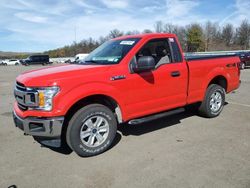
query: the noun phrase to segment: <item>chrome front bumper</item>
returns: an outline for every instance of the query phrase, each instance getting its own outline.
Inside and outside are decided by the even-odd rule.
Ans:
[[[14,122],[16,126],[17,127],[24,131],[25,134],[33,136],[44,137],[53,138],[57,138],[61,136],[62,126],[64,121],[64,117],[60,117],[44,118],[31,117],[25,118],[24,119],[20,117],[14,112],[13,111],[13,116]]]

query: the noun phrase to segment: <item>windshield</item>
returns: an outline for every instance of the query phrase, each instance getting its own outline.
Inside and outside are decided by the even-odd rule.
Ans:
[[[84,60],[79,63],[82,64],[118,64],[140,39],[141,38],[128,38],[130,39],[116,40],[111,40],[106,42],[97,48],[88,55]]]

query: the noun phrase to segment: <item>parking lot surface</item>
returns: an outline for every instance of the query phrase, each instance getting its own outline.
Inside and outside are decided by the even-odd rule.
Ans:
[[[56,188],[71,187],[144,187],[199,188],[203,187],[238,188],[250,188],[250,70],[242,70],[241,77],[242,83],[239,89],[226,97],[227,104],[219,117],[212,119],[201,118],[192,112],[187,112],[138,125],[122,125],[117,134],[115,145],[108,151],[95,157],[81,158],[74,153],[67,150],[57,150],[42,146],[29,136],[24,136],[20,130],[14,127],[12,118],[13,90],[16,76],[22,72],[32,69],[40,68],[40,66],[5,66],[0,68],[0,188],[6,188],[10,186],[19,188],[50,187]]]

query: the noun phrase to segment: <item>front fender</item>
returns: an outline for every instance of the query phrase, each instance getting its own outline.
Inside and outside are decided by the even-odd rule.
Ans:
[[[54,103],[59,104],[55,107],[65,115],[70,108],[77,102],[80,100],[93,95],[105,95],[114,99],[118,104],[120,108],[122,113],[123,113],[123,107],[124,105],[122,101],[121,92],[111,85],[102,83],[88,83],[90,84],[86,84],[80,85],[68,91],[64,92],[58,96],[58,97]]]

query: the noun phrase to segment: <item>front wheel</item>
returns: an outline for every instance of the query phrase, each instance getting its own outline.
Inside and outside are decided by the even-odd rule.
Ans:
[[[109,148],[113,141],[116,135],[117,127],[117,122],[113,112],[105,106],[100,104],[91,104],[82,108],[75,113],[69,122],[68,128],[66,134],[66,139],[67,143],[71,148],[74,151],[80,156],[86,157],[91,156],[97,155],[105,151]]]
[[[225,100],[225,93],[224,89],[220,86],[215,84],[211,84],[207,89],[205,97],[201,104],[199,108],[199,112],[202,116],[210,118],[218,116],[221,112],[224,106]]]

